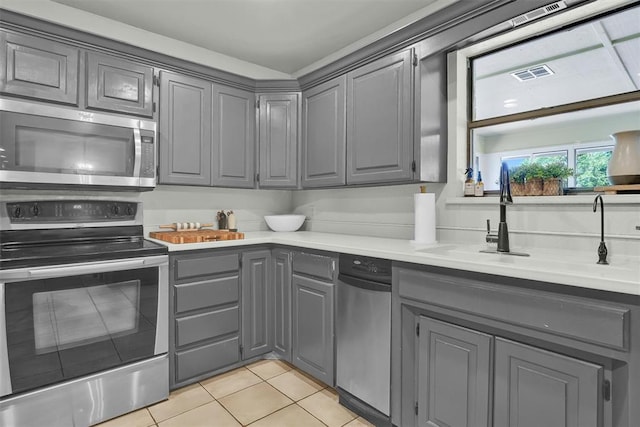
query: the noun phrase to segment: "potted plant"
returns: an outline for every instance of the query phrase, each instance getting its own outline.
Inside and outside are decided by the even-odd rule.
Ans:
[[[554,161],[543,166],[543,195],[563,195],[563,181],[574,173],[573,169],[568,167],[563,161]]]
[[[531,196],[538,196],[543,194],[543,187],[544,167],[540,163],[533,161],[526,161],[522,164],[525,165],[525,191],[526,195]]]
[[[511,194],[514,196],[522,196],[526,195],[525,190],[525,185],[526,167],[525,163],[510,169],[509,174],[510,180]]]

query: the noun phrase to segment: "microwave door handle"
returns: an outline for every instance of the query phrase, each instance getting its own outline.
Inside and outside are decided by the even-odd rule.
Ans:
[[[141,164],[142,152],[142,146],[141,133],[139,128],[133,128],[135,156],[134,165],[133,177],[140,177]]]

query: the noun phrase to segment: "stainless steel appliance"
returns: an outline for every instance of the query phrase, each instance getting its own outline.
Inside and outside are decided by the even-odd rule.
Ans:
[[[391,298],[391,261],[381,259],[341,254],[339,261],[339,272],[337,294],[337,321],[336,330],[337,364],[336,383],[341,403],[378,426],[391,425],[390,418]]]
[[[168,256],[166,247],[143,239],[142,214],[137,202],[93,200],[51,200],[34,202],[1,202],[0,210],[0,425],[5,426],[87,426],[167,398],[169,393],[168,376]]]
[[[75,186],[103,189],[114,189],[153,190],[156,182],[156,122],[124,117],[6,99],[0,99],[0,186],[14,188],[49,188]]]

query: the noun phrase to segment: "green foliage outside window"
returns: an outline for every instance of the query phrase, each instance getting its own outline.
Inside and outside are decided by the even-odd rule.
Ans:
[[[613,151],[594,151],[577,154],[576,159],[576,187],[588,187],[605,186],[609,185],[607,174],[607,167]]]

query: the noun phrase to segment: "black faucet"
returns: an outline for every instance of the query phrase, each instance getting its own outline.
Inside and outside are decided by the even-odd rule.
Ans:
[[[506,162],[502,162],[500,174],[500,222],[498,228],[497,252],[510,252],[508,228],[506,220],[506,206],[513,203],[510,187],[509,171]]]
[[[594,199],[593,208],[593,212],[597,211],[598,200],[600,201],[601,213],[601,240],[598,249],[598,255],[599,259],[597,263],[599,264],[608,265],[607,256],[608,252],[604,240],[604,204],[603,200],[602,195],[598,194]]]

